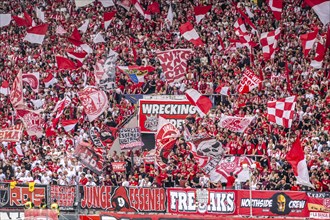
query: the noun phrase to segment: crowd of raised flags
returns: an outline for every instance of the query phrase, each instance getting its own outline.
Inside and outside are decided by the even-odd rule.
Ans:
[[[328,179],[329,163],[329,79],[330,11],[330,1],[322,0],[215,1],[209,0],[204,3],[147,1],[139,0],[101,0],[49,1],[45,0],[32,5],[29,1],[18,2],[4,1],[0,3],[1,73],[0,82],[2,131],[18,134],[16,138],[1,135],[1,159],[12,167],[8,181],[17,181],[16,174],[18,166],[26,166],[25,158],[34,164],[29,173],[41,183],[52,182],[47,178],[50,170],[53,178],[65,178],[67,184],[84,183],[88,167],[77,153],[84,146],[98,157],[97,162],[104,161],[104,171],[99,178],[90,175],[98,184],[115,174],[110,162],[125,162],[132,167],[109,182],[115,185],[121,184],[121,178],[128,179],[131,185],[139,185],[139,175],[151,176],[155,184],[162,185],[170,176],[188,180],[186,187],[192,186],[196,173],[203,172],[209,176],[211,181],[221,181],[214,175],[228,172],[219,163],[229,154],[239,157],[245,155],[249,146],[258,157],[248,163],[258,163],[255,175],[261,183],[272,172],[284,173],[281,169],[287,160],[291,168],[290,172],[300,184],[318,190],[329,190],[330,184]],[[132,164],[131,158],[122,154],[109,154],[113,141],[105,142],[101,133],[109,132],[115,137],[117,126],[132,115],[136,107],[125,98],[125,94],[185,95],[199,113],[191,117],[181,131],[165,122],[157,130],[154,157],[156,167],[142,162],[144,154],[136,153],[136,164]],[[267,155],[267,169],[262,169],[260,157]],[[19,133],[14,124],[24,124],[24,133]],[[235,163],[244,163],[245,159],[234,159]],[[77,173],[68,175],[71,166]],[[238,153],[238,148],[244,148],[243,153]],[[130,170],[135,170],[134,175],[129,176]],[[320,168],[310,169],[317,164]],[[212,167],[214,161],[220,162]]]

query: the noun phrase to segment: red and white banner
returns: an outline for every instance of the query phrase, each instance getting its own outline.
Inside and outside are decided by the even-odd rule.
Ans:
[[[58,82],[58,81],[50,72],[47,77],[43,79],[44,83],[46,88],[49,88],[49,86],[53,86],[54,84]]]
[[[6,96],[10,94],[9,83],[7,80],[6,80],[2,81],[2,83],[0,89],[0,94],[2,94]]]
[[[30,110],[26,109],[16,109],[17,116],[21,119],[29,136],[31,136],[35,135],[39,138],[43,135],[43,131],[45,123],[44,119],[42,118],[40,114]]]
[[[86,52],[81,52],[67,51],[67,56],[73,59],[77,60],[82,63],[83,63],[84,59],[86,58],[87,54]]]
[[[330,21],[330,15],[329,11],[330,5],[330,0],[305,0],[305,1],[313,10],[318,16],[320,20],[323,24],[325,27]]]
[[[313,32],[309,32],[305,34],[300,35],[300,39],[302,46],[303,52],[305,57],[307,57],[309,53],[312,49],[316,40],[317,35],[319,30],[317,29],[319,28],[315,28]]]
[[[51,201],[53,201],[55,198],[60,208],[60,210],[74,210],[75,197],[76,193],[76,186],[66,186],[60,185],[62,186],[56,185],[51,185],[50,192]]]
[[[87,142],[81,141],[83,140],[78,140],[78,143],[75,149],[74,153],[79,159],[82,164],[87,167],[93,172],[97,173],[100,176],[103,170],[103,164],[104,160],[103,155],[103,151],[101,152],[96,151],[100,148],[93,147],[93,145]]]
[[[248,68],[246,68],[242,78],[241,79],[240,83],[237,88],[238,92],[242,94],[247,93],[251,91],[255,88],[258,87],[259,83],[261,83],[261,80]]]
[[[162,99],[163,100],[145,100],[141,99],[139,102],[139,124],[142,133],[156,133],[158,124],[158,115],[170,121],[174,125],[178,128],[182,127],[186,118],[190,114],[196,114],[197,112],[195,106],[191,105],[191,103],[187,100],[169,100],[171,99],[166,100]]]
[[[315,52],[315,56],[313,60],[312,60],[310,65],[314,68],[317,69],[323,68],[322,67],[323,62],[326,52],[326,35],[324,34],[325,35],[321,35],[321,37],[319,41],[317,42]],[[329,27],[329,34],[330,32],[330,25]],[[330,43],[330,38],[328,40]]]
[[[255,117],[248,117],[250,116],[240,117],[223,115],[221,118],[220,122],[218,124],[220,127],[225,128],[233,132],[244,132],[246,129],[248,127]]]
[[[111,22],[117,11],[111,11],[109,12],[105,12],[103,16],[104,20],[104,27],[106,31]]]
[[[0,142],[4,142],[2,141],[9,142],[16,142],[20,141],[21,138],[23,133],[23,124],[19,124],[6,128],[0,130]]]
[[[278,28],[276,30],[268,32],[261,33],[260,38],[260,43],[262,47],[263,52],[263,56],[266,61],[270,59],[274,58],[275,52],[277,47],[277,43],[280,36],[281,30],[282,29]]]
[[[63,114],[64,108],[68,107],[70,105],[71,101],[71,99],[67,96],[66,95],[63,99],[57,102],[54,108],[53,113],[56,113],[56,118],[58,118]]]
[[[119,143],[121,150],[139,148],[144,145],[142,141],[141,136],[140,128],[122,128],[120,129],[119,130]]]
[[[125,164],[127,163],[123,162],[112,162],[111,165],[114,172],[125,172],[126,170]]]
[[[61,120],[61,124],[65,131],[68,132],[72,130],[76,125],[78,122],[78,120],[77,119],[74,119],[70,120]]]
[[[226,179],[233,173],[234,175],[238,175],[239,173],[243,171],[243,169],[242,164],[246,164],[250,167],[254,162],[253,160],[247,157],[243,156],[237,157],[239,156],[231,156],[223,158],[217,166],[215,170],[216,173],[219,174]],[[244,182],[249,179],[249,175],[247,171],[247,175],[246,174],[245,178],[240,176],[236,178],[241,182],[245,181]],[[221,177],[216,178],[218,177],[212,176],[214,177],[210,177],[211,181],[217,181],[222,180]]]
[[[23,86],[22,75],[22,71],[21,69],[15,79],[11,89],[10,96],[10,100],[13,106],[15,107],[23,104]]]
[[[40,73],[38,72],[35,72],[31,73],[26,73],[22,74],[22,78],[23,82],[25,82],[29,84],[32,90],[36,93],[38,93],[39,89],[39,85]]]
[[[84,111],[87,115],[88,118],[90,122],[94,120],[100,116],[108,107],[108,98],[105,92],[92,87],[88,87],[78,92],[78,95],[82,105],[83,105]]]
[[[280,21],[281,19],[283,0],[269,0],[268,4],[276,20]]]
[[[194,89],[189,89],[185,91],[186,98],[190,101],[191,105],[192,104],[195,106],[200,116],[203,117],[208,114],[213,105],[210,99],[210,98],[207,97],[202,95],[201,93]]]
[[[171,85],[175,82],[179,82],[179,81],[184,79],[185,77],[186,70],[187,66],[187,61],[192,54],[193,51],[190,49],[175,49],[171,50],[163,51],[157,53],[157,57],[160,62],[161,65],[165,76],[168,83]]]

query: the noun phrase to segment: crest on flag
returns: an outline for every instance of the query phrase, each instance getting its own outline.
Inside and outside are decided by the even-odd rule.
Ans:
[[[21,119],[29,136],[31,136],[36,135],[39,139],[43,134],[43,130],[45,123],[44,119],[41,116],[41,115],[36,112],[26,109],[16,109],[17,116]]]
[[[83,90],[78,92],[78,95],[81,102],[83,106],[84,110],[88,117],[89,121],[93,121],[94,120],[98,117],[107,109],[108,105],[108,100],[107,96],[105,92],[92,87],[88,87]]]

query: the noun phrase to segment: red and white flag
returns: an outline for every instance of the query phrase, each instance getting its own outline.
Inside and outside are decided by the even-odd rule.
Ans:
[[[35,72],[31,73],[26,73],[22,74],[22,78],[23,82],[25,82],[29,84],[31,88],[34,92],[38,93],[39,89],[39,85],[40,73],[38,72]]]
[[[292,124],[294,117],[296,101],[296,96],[291,96],[289,97],[280,99],[272,101],[267,102],[267,117],[269,122],[272,122],[282,126],[286,128],[290,128]]]
[[[58,81],[50,72],[47,77],[43,79],[44,83],[46,88],[49,88],[49,86],[53,86],[54,84],[58,82]]]
[[[196,46],[200,46],[204,45],[203,41],[202,41],[197,32],[194,28],[192,24],[189,22],[185,22],[187,23],[182,24],[179,29],[181,34],[184,38],[192,43]]]
[[[24,156],[21,146],[16,143],[15,147],[13,148],[13,152],[14,154],[19,156],[20,157],[24,157]]]
[[[312,32],[311,32],[304,34],[300,35],[300,39],[302,44],[303,53],[306,58],[313,47],[314,43],[315,43],[318,32],[318,30],[316,27],[315,30]]]
[[[218,42],[219,43],[218,46],[219,44],[218,48],[220,51],[225,50],[225,46],[223,41],[220,35],[221,34],[217,34]]]
[[[44,24],[46,20],[45,19],[45,14],[42,10],[37,7],[36,6],[36,10],[35,8],[37,18],[40,19]]]
[[[76,125],[78,121],[79,120],[72,119],[74,120],[61,120],[61,124],[65,131],[68,132],[72,130]]]
[[[78,92],[78,96],[80,100],[84,110],[90,122],[94,120],[100,116],[108,107],[108,100],[107,96],[105,92],[92,87],[88,87]]]
[[[45,123],[44,119],[42,118],[40,114],[31,110],[25,109],[16,109],[16,113],[17,115],[22,121],[29,136],[33,136],[35,135],[39,138],[43,135],[43,131]]]
[[[75,2],[76,8],[83,7],[88,5],[94,2],[96,0],[75,0]]]
[[[68,32],[60,25],[59,24],[56,28],[56,34],[62,35]]]
[[[280,21],[281,19],[283,0],[269,0],[268,3],[269,6],[276,20]]]
[[[322,67],[323,62],[326,52],[325,39],[325,35],[323,36],[321,36],[319,41],[317,43],[315,51],[315,56],[313,60],[312,60],[310,65],[314,68],[317,69],[323,68]]]
[[[330,21],[330,12],[329,14],[330,8],[330,0],[305,0],[305,1],[314,11],[318,16],[320,20],[323,24],[324,26],[328,24]]]
[[[41,24],[43,25],[36,26],[31,28],[27,30],[27,33],[23,40],[31,43],[42,44],[42,43],[44,40],[46,33],[48,29],[48,24]]]
[[[185,77],[186,70],[187,66],[187,61],[192,54],[193,51],[189,49],[172,49],[174,50],[170,50],[159,52],[157,52],[157,57],[160,62],[161,65],[165,76],[168,83],[171,85],[175,82],[177,82],[184,79]]]
[[[233,132],[244,132],[246,129],[254,119],[255,118],[254,116],[250,117],[249,116],[241,117],[231,116],[223,115],[220,120],[219,124],[218,125],[223,128],[225,128]]]
[[[4,80],[1,85],[0,90],[0,94],[2,94],[6,96],[10,94],[9,84],[7,80]]]
[[[75,63],[71,60],[67,58],[59,56],[56,56],[56,60],[58,69],[70,70],[74,70],[79,68],[80,67],[82,66]]]
[[[208,5],[206,6],[196,6],[194,7],[194,11],[196,19],[196,23],[199,24],[201,20],[202,20],[212,7],[212,5]]]
[[[88,53],[92,53],[93,51],[91,47],[85,43],[81,41],[81,36],[77,28],[74,28],[74,29],[70,37],[67,38],[69,42],[78,47],[80,47],[85,51]]]
[[[21,69],[15,79],[11,89],[10,96],[10,100],[13,106],[15,107],[19,105],[23,105],[23,84],[22,75],[22,71]]]
[[[83,63],[83,62],[85,59],[87,55],[87,53],[85,52],[79,52],[67,51],[67,56],[73,59],[77,60],[81,63]]]
[[[11,14],[0,14],[0,28],[3,27],[8,26],[10,23],[12,19]]]
[[[71,102],[71,99],[70,98],[66,96],[66,97],[61,100],[57,102],[54,108],[53,113],[57,113],[56,114],[55,118],[59,118],[63,113],[65,108],[69,106]]]
[[[274,58],[276,47],[277,49],[277,43],[280,36],[281,29],[279,28],[277,28],[277,29],[273,31],[267,32],[262,33],[260,39],[260,43],[262,47],[264,59],[267,60]]]
[[[97,64],[94,67],[94,74],[96,83],[99,84],[101,79],[102,79],[105,73],[105,71],[103,67],[103,63],[101,63],[100,61],[95,63]]]
[[[117,1],[117,5],[121,6],[128,11],[130,10],[131,3],[130,0],[120,0],[122,1]]]
[[[104,26],[105,30],[107,29],[110,24],[116,13],[116,11],[113,11],[109,12],[105,12],[103,16],[104,20]]]
[[[135,8],[144,18],[149,20],[151,19],[150,14],[150,12],[147,12],[142,6],[138,0],[133,0],[131,1]]]
[[[286,159],[291,165],[298,184],[304,185],[313,188],[315,187],[310,183],[309,177],[309,174],[305,157],[305,154],[302,147],[300,139],[300,135],[298,135],[296,139],[292,144],[292,146],[290,150],[286,155]]]
[[[259,83],[261,83],[261,81],[254,73],[251,69],[247,68],[246,68],[244,72],[243,76],[240,81],[240,84],[239,84],[237,89],[240,94],[244,94],[249,92],[253,90],[254,88],[258,87]]]
[[[242,19],[243,18],[238,18],[236,22],[234,23],[234,27],[235,33],[236,35],[240,35],[244,33],[247,33],[247,30],[245,25]]]
[[[229,96],[230,94],[230,87],[226,86],[219,85],[215,90],[215,92],[220,94],[222,95]]]
[[[30,16],[30,15],[26,12],[25,11],[23,17],[16,16],[12,16],[12,17],[18,26],[23,26],[28,27],[32,26],[32,22],[33,22],[31,17]]]
[[[213,105],[211,101],[208,97],[204,96],[196,90],[194,89],[187,89],[185,93],[186,97],[190,102],[191,104],[195,106],[201,117],[204,117],[209,111],[212,107]]]

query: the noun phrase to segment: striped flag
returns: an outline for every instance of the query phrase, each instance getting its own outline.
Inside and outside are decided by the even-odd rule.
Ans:
[[[62,119],[61,124],[66,132],[68,132],[72,130],[76,125],[78,121],[77,119],[72,119],[74,120],[63,120]]]

